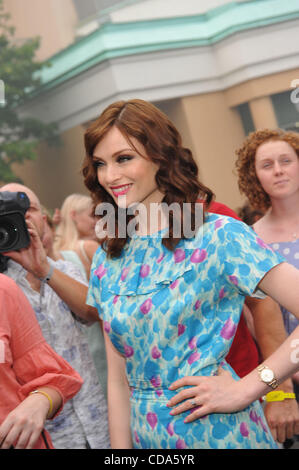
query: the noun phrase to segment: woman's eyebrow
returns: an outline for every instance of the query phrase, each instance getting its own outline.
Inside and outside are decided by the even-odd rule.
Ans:
[[[112,154],[112,158],[114,158],[121,154],[125,152],[131,151],[131,152],[135,150],[131,148],[124,148],[126,149],[122,149],[117,151]],[[92,155],[92,158],[95,160],[100,160],[104,161],[104,159],[100,158],[102,157],[96,155]]]
[[[266,156],[262,158],[261,157],[261,161],[272,161],[273,157],[274,158],[271,154],[270,156]],[[287,153],[282,153],[278,155],[278,158],[284,157],[288,157],[290,155]]]
[[[98,156],[92,155],[92,159],[95,160],[102,160],[102,158]]]

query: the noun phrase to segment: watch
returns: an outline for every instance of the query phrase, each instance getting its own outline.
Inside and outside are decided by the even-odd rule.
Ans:
[[[268,385],[269,386],[273,389],[277,388],[278,384],[278,382],[272,369],[265,365],[261,365],[257,367],[257,370],[259,374],[261,381]]]

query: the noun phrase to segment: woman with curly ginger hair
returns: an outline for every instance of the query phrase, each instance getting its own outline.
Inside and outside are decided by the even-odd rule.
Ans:
[[[112,103],[87,130],[85,136],[86,155],[83,167],[85,182],[97,204],[110,203],[116,218],[116,233],[103,233],[101,244],[93,259],[87,304],[98,311],[104,325],[108,370],[108,398],[110,435],[112,448],[276,448],[275,443],[267,426],[259,402],[255,400],[286,375],[290,375],[296,368],[289,358],[288,345],[268,359],[264,372],[255,370],[240,380],[224,359],[232,343],[245,298],[259,288],[277,297],[284,305],[287,301],[295,313],[299,317],[299,294],[295,289],[291,296],[280,288],[282,277],[295,286],[299,281],[299,272],[282,262],[245,224],[227,217],[205,212],[201,226],[196,223],[196,199],[201,198],[207,207],[212,199],[212,192],[198,181],[198,168],[189,149],[184,148],[178,131],[165,115],[153,105],[140,99]],[[167,207],[176,202],[181,209],[188,203],[189,213],[183,211],[172,218],[159,217],[154,226],[148,223],[153,205],[161,207],[163,202]],[[176,221],[186,222],[185,213],[194,232],[192,236],[176,232]],[[127,230],[133,221],[138,229],[123,236],[123,224]]]
[[[264,189],[257,176],[256,169],[256,153],[258,148],[263,144],[270,141],[279,141],[284,142],[293,148],[299,158],[299,135],[293,132],[286,132],[280,129],[274,130],[264,129],[266,130],[259,130],[250,134],[241,147],[235,152],[238,157],[236,164],[238,175],[239,190],[246,195],[252,207],[263,212],[267,211],[271,205],[271,199],[269,195]]]
[[[236,163],[239,179],[239,188],[248,198],[253,207],[263,209],[265,215],[253,224],[254,231],[276,251],[280,253],[288,262],[299,269],[299,134],[278,129],[274,130],[265,129],[251,133],[237,152],[238,158]],[[299,324],[298,319],[286,309],[281,307],[285,327],[287,334],[292,333]],[[293,376],[296,395],[299,401],[299,379],[298,374]]]

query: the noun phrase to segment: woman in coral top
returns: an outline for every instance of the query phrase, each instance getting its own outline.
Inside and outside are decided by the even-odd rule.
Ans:
[[[77,372],[47,344],[42,334],[34,313],[26,297],[13,280],[0,273],[0,427],[0,448],[18,448],[35,449],[54,448],[48,432],[43,431],[45,420],[54,418],[62,408],[65,401],[73,397],[81,388],[82,380]]]

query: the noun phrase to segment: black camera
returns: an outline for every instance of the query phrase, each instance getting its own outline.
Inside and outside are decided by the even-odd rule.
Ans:
[[[30,242],[30,239],[25,220],[25,214],[30,206],[30,202],[28,196],[23,192],[13,192],[5,191],[0,193],[0,253],[11,251],[15,251],[28,246]]]

